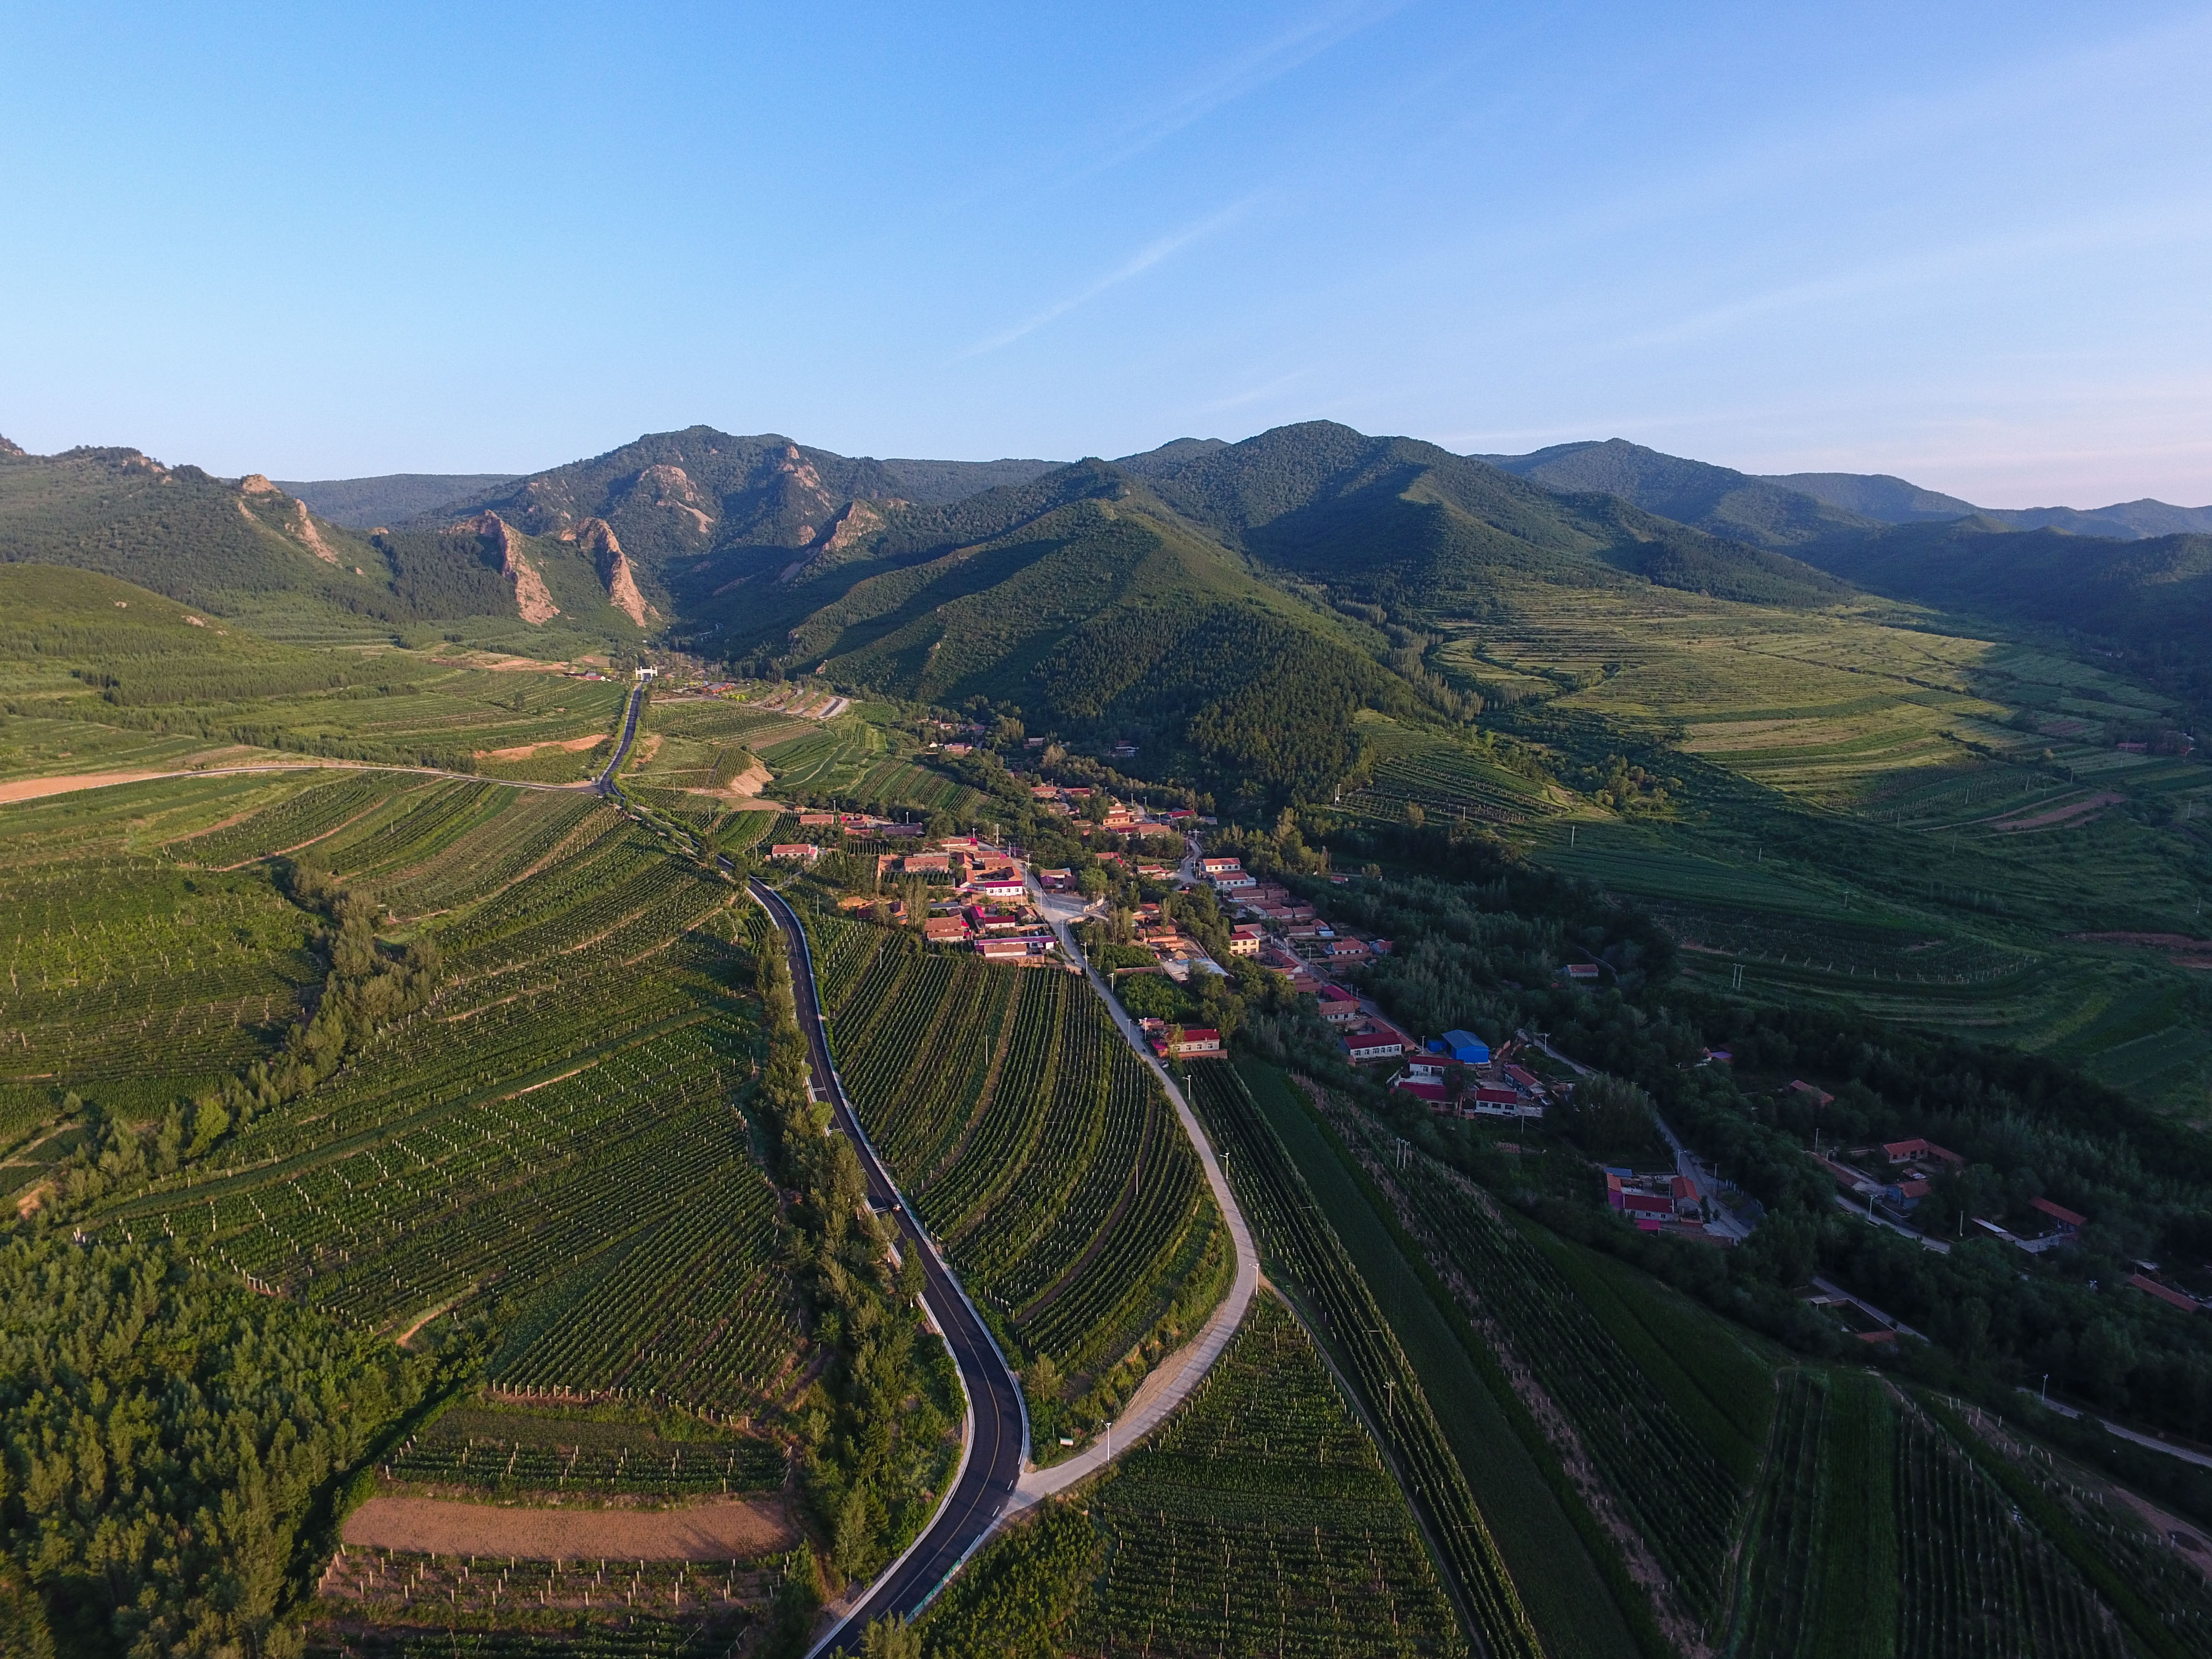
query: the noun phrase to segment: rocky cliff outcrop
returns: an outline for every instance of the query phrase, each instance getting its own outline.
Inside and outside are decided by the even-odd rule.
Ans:
[[[660,462],[642,469],[632,487],[633,493],[644,495],[655,507],[673,510],[689,518],[697,533],[704,537],[712,532],[715,516],[708,510],[716,505],[712,496],[700,489],[681,466]]]
[[[611,526],[601,519],[586,519],[577,530],[577,539],[584,550],[592,553],[599,578],[608,593],[611,605],[628,616],[637,627],[645,628],[650,619],[658,620],[659,613],[644,599],[637,585],[634,571]]]
[[[337,555],[321,537],[304,501],[294,497],[287,524],[289,533],[316,556],[333,565],[339,564]]]
[[[448,533],[471,534],[495,543],[501,554],[501,574],[514,587],[519,615],[526,622],[539,626],[560,613],[540,573],[528,562],[520,534],[495,513],[489,510],[448,526]]]

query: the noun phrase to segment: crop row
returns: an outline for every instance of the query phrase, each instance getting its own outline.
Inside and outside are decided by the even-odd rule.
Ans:
[[[647,1613],[694,1616],[742,1607],[757,1601],[763,1587],[758,1561],[669,1561],[568,1559],[554,1561],[481,1555],[440,1555],[349,1547],[337,1553],[318,1587],[324,1601],[363,1603],[368,1609],[436,1609],[449,1617],[495,1613],[520,1618],[550,1610],[587,1616]]]
[[[578,1491],[661,1494],[742,1492],[781,1487],[787,1474],[787,1454],[768,1440],[676,1445],[664,1448],[558,1446],[473,1436],[460,1439],[437,1437],[408,1444],[383,1467],[387,1478],[411,1483],[540,1492]]]
[[[1167,1515],[1139,1515],[1109,1508],[1105,1514],[1115,1543],[1085,1632],[1101,1651],[1194,1656],[1234,1651],[1299,1656],[1459,1655],[1467,1650],[1413,1527],[1353,1537],[1315,1528],[1226,1523]]]
[[[1937,1426],[1915,1411],[1900,1413],[1896,1440],[1894,1486],[1899,1549],[1897,1652],[1901,1659],[1996,1659],[2027,1653],[2059,1659],[2122,1659],[2130,1650],[2108,1614],[2070,1564],[2020,1517],[2013,1505]]]
[[[1415,1374],[1370,1291],[1240,1077],[1228,1066],[1208,1066],[1194,1073],[1192,1098],[1224,1155],[1224,1163],[1261,1239],[1262,1252],[1291,1275],[1326,1318],[1370,1414],[1377,1423],[1479,1628],[1478,1632],[1491,1655],[1535,1656],[1541,1646],[1463,1473],[1451,1452]]]
[[[1423,1224],[1480,1299],[1480,1310],[1498,1318],[1517,1352],[1565,1416],[1619,1501],[1632,1512],[1687,1603],[1703,1620],[1715,1616],[1745,1492],[1633,1356],[1622,1347],[1549,1258],[1518,1230],[1425,1157],[1413,1159],[1396,1178]]]
[[[861,974],[884,953],[884,946],[896,937],[879,928],[830,917],[819,917],[810,922],[810,945],[814,956],[814,969],[822,1007],[834,1016],[842,1015]]]
[[[1108,1025],[1095,1001],[1073,977],[927,952],[883,930],[823,919],[812,924],[846,966],[833,1006],[841,1072],[866,1125],[921,1217],[941,1237],[970,1292],[1004,1315],[1035,1350],[1068,1362],[1115,1338],[1158,1296],[1200,1203],[1197,1164],[1156,1085]],[[854,934],[883,942],[865,954],[848,942]]]
[[[774,1263],[775,1226],[770,1193],[763,1182],[733,1180],[708,1188],[628,1251],[565,1317],[499,1367],[501,1383],[521,1390],[560,1387],[587,1394],[641,1389],[730,1412],[748,1405],[802,1341],[785,1276]]]
[[[167,844],[164,854],[179,861],[221,870],[260,857],[291,850],[330,835],[410,781],[396,774],[353,773],[294,793],[239,821]]]
[[[492,784],[452,781],[407,792],[368,818],[319,844],[318,860],[355,878],[374,878],[395,872],[427,858],[507,804],[509,792]]]
[[[385,884],[379,895],[395,911],[404,915],[445,910],[503,890],[574,836],[610,834],[621,825],[619,816],[594,797],[511,791],[501,812],[474,827],[441,854],[411,871],[404,880]],[[599,823],[586,827],[595,816]]]
[[[451,1112],[420,1115],[406,1124],[318,1148],[318,1155],[189,1188],[167,1200],[178,1233],[213,1241],[275,1228],[266,1204],[298,1213],[289,1231],[276,1230],[295,1252],[309,1253],[309,1267],[327,1255],[342,1258],[377,1245],[374,1238],[341,1246],[337,1238],[383,1227],[376,1218],[405,1212],[422,1194],[500,1185],[520,1169],[542,1167],[578,1157],[591,1135],[623,1120],[649,1122],[682,1103],[687,1094],[711,1090],[714,1071],[712,1049],[688,1028],[679,1028],[634,1051],[605,1055],[596,1065],[537,1088],[517,1088],[514,1079],[471,1097]]]
[[[1748,1654],[1785,1656],[1802,1651],[1812,1635],[1816,1598],[1815,1573],[1821,1531],[1820,1482],[1829,1394],[1820,1378],[1802,1370],[1785,1375],[1773,1426],[1768,1468],[1753,1535],[1756,1543],[1745,1578],[1745,1602],[1733,1633],[1736,1649]]]
[[[1301,1329],[1279,1301],[1263,1295],[1203,1382],[1164,1428],[1099,1488],[1091,1512],[1109,1542],[1108,1567],[1082,1634],[1100,1652],[1213,1653],[1221,1650],[1293,1654],[1464,1654],[1467,1645],[1397,1487]]]

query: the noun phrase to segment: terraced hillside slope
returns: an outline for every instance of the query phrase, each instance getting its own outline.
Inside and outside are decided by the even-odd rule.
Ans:
[[[1048,1638],[1058,1650],[1084,1655],[1143,1650],[1170,1656],[1212,1654],[1238,1644],[1288,1655],[1462,1655],[1471,1650],[1402,1495],[1340,1387],[1294,1318],[1273,1298],[1262,1296],[1215,1369],[1167,1426],[1115,1470],[995,1543],[927,1613],[922,1638],[942,1652],[986,1639]]]
[[[1112,1417],[1161,1353],[1196,1332],[1226,1287],[1232,1253],[1194,1155],[1164,1092],[1117,1034],[1081,977],[1051,968],[1010,968],[922,946],[908,933],[816,915],[807,919],[840,1070],[871,1141],[1023,1374],[1039,1462],[1051,1462],[1061,1432],[1086,1435]]]

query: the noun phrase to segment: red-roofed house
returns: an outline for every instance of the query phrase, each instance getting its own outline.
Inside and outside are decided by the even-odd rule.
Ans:
[[[1922,1158],[1933,1158],[1952,1164],[1963,1165],[1966,1160],[1960,1155],[1928,1140],[1917,1138],[1884,1145],[1882,1149],[1887,1158],[1892,1164],[1903,1163]]]
[[[1241,872],[1243,868],[1240,858],[1208,856],[1200,860],[1200,873],[1209,877]]]
[[[2185,1294],[2160,1284],[2139,1273],[2130,1276],[2127,1284],[2184,1311],[2199,1311],[2199,1304]]]
[[[1170,1056],[1180,1059],[1197,1057],[1219,1057],[1224,1053],[1218,1030],[1208,1028],[1188,1028],[1183,1031],[1180,1041],[1170,1047],[1164,1033],[1156,1036],[1152,1043],[1155,1051],[1164,1058]]]
[[[1319,1015],[1328,1023],[1342,1025],[1358,1024],[1363,1016],[1358,997],[1352,993],[1333,984],[1324,984],[1316,994]]]
[[[2087,1218],[2045,1199],[2039,1198],[2031,1200],[2031,1207],[2057,1224],[2057,1230],[2061,1235],[2069,1237],[2075,1235],[2087,1222]]]
[[[1378,1022],[1362,1025],[1346,1033],[1344,1041],[1348,1058],[1354,1063],[1397,1058],[1404,1053],[1407,1044],[1404,1036],[1390,1026]]]
[[[1448,1091],[1443,1083],[1426,1079],[1407,1077],[1396,1080],[1395,1087],[1429,1103],[1436,1109],[1444,1109],[1449,1104]]]
[[[1788,1085],[1790,1091],[1802,1095],[1809,1099],[1816,1110],[1822,1109],[1832,1103],[1835,1097],[1802,1079],[1796,1079]]]
[[[823,850],[819,846],[810,843],[779,843],[772,845],[770,856],[774,860],[796,859],[811,862],[821,857]]]

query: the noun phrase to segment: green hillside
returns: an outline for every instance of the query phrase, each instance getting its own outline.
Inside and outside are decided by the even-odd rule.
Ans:
[[[362,535],[314,514],[306,504],[258,475],[226,482],[191,465],[167,466],[132,449],[81,449],[47,458],[0,451],[0,562],[70,567],[118,578],[273,637],[327,644],[437,636],[439,623],[463,623],[472,641],[512,648],[543,648],[550,622],[557,653],[640,638],[641,628],[616,606],[609,556],[574,540],[523,538],[515,550],[520,562],[542,579],[556,612],[534,620],[503,536],[441,527],[413,532]]]
[[[2212,534],[2178,534],[2130,540],[2076,535],[2055,529],[2018,531],[1992,518],[1976,516],[1946,524],[1904,526],[1818,556],[1825,568],[1868,590],[1950,610],[2098,635],[2142,647],[2156,642],[2200,645],[2212,620]]]
[[[1183,453],[1180,459],[1136,458],[1160,495],[1180,511],[1280,568],[1358,590],[1358,598],[1448,611],[1481,606],[1497,583],[1523,580],[1572,586],[1617,586],[1624,578],[1722,597],[1790,605],[1831,604],[1845,592],[1832,578],[1787,557],[1667,520],[1602,493],[1559,495],[1483,462],[1409,439],[1371,438],[1328,422],[1278,428],[1240,444]]]
[[[1814,494],[1728,468],[1668,455],[1620,439],[1559,445],[1525,455],[1481,458],[1548,489],[1568,493],[1600,492],[1619,497],[1646,510],[1716,534],[1771,549],[1798,548],[1853,538],[1875,526],[1873,520],[1834,506]]]
[[[520,474],[437,474],[399,473],[359,478],[298,481],[276,480],[276,487],[305,501],[314,514],[348,528],[361,530],[396,524],[516,481]]]

